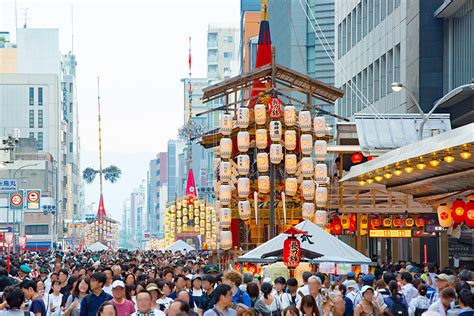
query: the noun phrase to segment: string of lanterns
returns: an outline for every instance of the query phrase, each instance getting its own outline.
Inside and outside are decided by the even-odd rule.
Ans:
[[[446,204],[441,204],[437,209],[438,220],[441,227],[447,228],[453,225],[458,225],[464,223],[470,228],[474,228],[474,200],[470,200],[466,203],[461,199],[456,199],[452,204],[451,208]]]
[[[361,176],[358,182],[363,187],[366,183],[371,184],[375,182],[380,182],[384,179],[391,179],[393,175],[398,176],[402,175],[404,172],[409,174],[415,171],[415,167],[419,170],[424,170],[429,165],[434,168],[438,166],[443,162],[450,164],[454,162],[456,158],[452,148],[446,150],[442,153],[433,153],[427,156],[422,156],[404,161],[405,162],[398,162],[392,166],[387,166],[382,170],[377,170],[374,172],[369,172],[365,177]],[[459,155],[462,159],[466,160],[471,158],[473,154],[469,150],[469,144],[464,144]],[[362,159],[359,161],[359,157],[355,158],[359,163]],[[351,158],[354,158],[353,154]],[[354,159],[352,159],[353,163]]]

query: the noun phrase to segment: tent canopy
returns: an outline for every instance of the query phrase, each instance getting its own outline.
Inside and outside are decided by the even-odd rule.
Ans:
[[[88,246],[88,250],[95,252],[103,251],[108,250],[109,250],[109,247],[105,246],[105,245],[99,242],[97,242]]]
[[[163,251],[174,251],[172,252],[179,251],[187,251],[187,252],[191,251],[195,251],[196,249],[192,246],[182,240],[177,240],[177,241],[162,250]]]
[[[301,248],[321,255],[323,256],[310,261],[314,263],[319,262],[352,263],[350,264],[370,264],[371,260],[348,245],[327,232],[312,222],[304,221],[295,226],[296,228],[307,232],[307,237],[309,237],[309,242],[304,236],[300,235],[296,236],[301,242]],[[289,235],[285,234],[279,234],[279,235],[236,259],[240,262],[275,262],[278,258],[262,258],[266,254],[281,250],[285,241]]]

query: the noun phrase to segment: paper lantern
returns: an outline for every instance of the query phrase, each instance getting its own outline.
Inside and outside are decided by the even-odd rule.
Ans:
[[[263,172],[268,172],[269,167],[269,163],[268,154],[266,153],[257,153],[257,166],[258,172],[265,173]]]
[[[342,227],[344,229],[349,229],[350,225],[350,215],[348,214],[342,214],[340,218]]]
[[[250,207],[250,203],[247,199],[246,201],[239,201],[238,204],[238,210],[240,219],[244,221],[249,220],[251,214]]]
[[[313,140],[312,135],[308,134],[302,134],[300,138],[301,146],[301,150],[302,154],[306,155],[310,155],[312,154],[313,146]]]
[[[254,109],[255,119],[256,124],[260,125],[264,125],[266,122],[266,106],[263,104],[256,104]]]
[[[294,106],[292,105],[286,105],[284,109],[284,122],[286,126],[292,126],[296,124],[296,110]]]
[[[313,174],[314,170],[314,166],[313,161],[311,157],[303,157],[301,160],[301,174],[305,177],[311,177]]]
[[[314,203],[310,203],[306,202],[302,204],[302,218],[307,221],[312,221],[314,214]]]
[[[301,258],[301,253],[300,242],[296,237],[290,236],[284,241],[283,250],[283,261],[285,265],[289,268],[295,268],[299,265]]]
[[[353,153],[351,156],[351,161],[353,164],[357,164],[361,162],[363,158],[362,154],[358,152],[357,153]]]
[[[261,193],[268,193],[270,190],[270,180],[269,176],[259,176],[257,181],[258,187],[258,192]]]
[[[403,225],[403,221],[402,218],[398,217],[396,217],[393,219],[393,223],[394,227],[401,227]]]
[[[375,218],[370,219],[370,228],[372,229],[376,229],[380,227],[381,223],[381,219],[379,217],[375,217]]]
[[[466,203],[465,208],[466,212],[465,221],[466,225],[471,228],[474,228],[474,201],[470,201]]]
[[[416,218],[415,222],[415,226],[418,227],[423,227],[425,225],[425,221],[424,218],[420,217]]]
[[[313,180],[303,180],[301,184],[301,188],[304,200],[305,200],[309,201],[314,199],[315,189],[315,185]]]
[[[270,147],[270,162],[273,164],[278,164],[282,161],[283,157],[283,152],[282,145],[280,144],[271,144]]]
[[[267,130],[265,129],[257,129],[256,132],[256,147],[259,149],[266,149],[267,147]]]
[[[453,222],[453,218],[452,217],[450,207],[445,204],[441,204],[437,209],[437,210],[438,219],[440,226],[446,228],[451,226]]]
[[[287,154],[285,157],[285,172],[289,174],[295,174],[297,170],[297,156],[294,154]]]
[[[237,156],[237,170],[239,174],[240,175],[244,176],[248,175],[250,168],[250,160],[249,156],[245,154],[240,154],[242,155]]]
[[[250,144],[250,136],[248,131],[239,131],[237,135],[237,140],[238,150],[241,152],[247,152],[249,148]]]
[[[461,223],[465,221],[466,206],[464,201],[461,199],[456,199],[452,204],[452,216],[454,223]]]
[[[250,109],[241,107],[237,111],[237,126],[240,128],[247,128],[249,125],[249,110]]]
[[[296,146],[296,138],[297,136],[296,131],[292,130],[286,130],[285,133],[285,148],[288,150],[295,150]]]
[[[233,123],[233,119],[231,114],[222,114],[221,118],[220,133],[223,135],[227,136],[231,134],[232,132]]]
[[[275,141],[280,141],[282,137],[282,123],[279,121],[272,121],[271,120],[269,130],[270,128],[270,137],[272,141],[277,142]]]
[[[219,173],[220,179],[223,183],[227,183],[231,180],[232,172],[232,166],[230,162],[228,162],[224,161],[220,163]]]
[[[232,247],[232,235],[231,231],[221,231],[220,234],[220,248],[223,250],[230,250]]]
[[[220,153],[222,158],[227,159],[231,157],[232,151],[232,140],[229,138],[221,138],[220,143]]]
[[[301,131],[310,131],[312,126],[311,117],[311,113],[308,111],[300,111],[299,114],[298,120]]]
[[[324,140],[316,140],[314,146],[315,152],[315,156],[317,161],[323,161],[326,159],[327,153],[327,142]]]
[[[359,227],[364,230],[367,230],[368,226],[368,216],[364,214],[360,215],[359,216]]]
[[[246,177],[242,177],[238,179],[237,186],[238,194],[239,198],[247,198],[250,193],[250,179]]]
[[[333,234],[338,235],[340,235],[342,232],[342,226],[340,218],[337,216],[332,217],[331,226]]]
[[[285,183],[285,191],[286,195],[291,196],[292,196],[296,195],[298,187],[297,179],[295,178],[286,178]]]
[[[224,184],[220,186],[219,197],[219,199],[222,205],[229,205],[231,201],[231,196],[232,196],[231,192],[232,190],[231,186],[227,184]]]
[[[328,192],[327,187],[323,186],[318,186],[316,189],[316,205],[319,207],[325,207],[327,203],[328,197]]]
[[[392,225],[392,219],[389,217],[387,217],[383,219],[382,223],[384,227],[391,227]]]
[[[349,229],[351,232],[355,232],[357,229],[357,214],[353,213],[350,216],[350,224]]]
[[[326,232],[330,234],[332,230],[332,227],[330,223],[329,223],[327,224],[326,224],[325,228],[324,228]]]
[[[325,184],[327,181],[327,175],[328,169],[326,164],[322,163],[319,163],[315,165],[315,173],[314,171],[315,181],[319,184]]]
[[[322,116],[316,116],[313,121],[313,127],[316,137],[324,137],[326,133],[326,125],[325,118]]]
[[[201,203],[200,201],[196,200],[193,204],[194,208],[200,208],[202,211],[204,207],[205,209],[205,204]]]
[[[411,217],[407,217],[406,219],[405,217],[404,225],[405,223],[405,227],[413,227],[415,222],[415,220]]]
[[[182,223],[181,219],[178,218],[176,221],[176,226],[178,226],[178,227],[182,225]]]
[[[324,228],[327,223],[327,211],[323,210],[317,210],[315,213],[315,218],[314,223],[317,225]]]
[[[274,119],[276,118],[280,118],[282,116],[281,105],[281,101],[279,98],[275,96],[270,99],[269,106],[269,116]]]
[[[221,208],[220,211],[220,217],[219,215],[220,224],[221,228],[230,228],[231,224],[232,216],[231,210],[228,208]]]

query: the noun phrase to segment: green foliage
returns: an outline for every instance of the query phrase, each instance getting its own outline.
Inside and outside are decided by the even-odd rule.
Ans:
[[[97,173],[99,173],[100,172],[91,168],[85,168],[82,175],[83,180],[88,184],[89,184],[93,182],[95,178]]]
[[[111,165],[103,170],[104,178],[112,183],[114,183],[120,178],[121,174],[121,170],[117,167],[113,165]]]

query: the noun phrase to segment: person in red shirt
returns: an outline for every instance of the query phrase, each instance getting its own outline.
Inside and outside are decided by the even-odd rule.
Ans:
[[[112,290],[113,298],[110,302],[116,307],[118,316],[129,316],[135,313],[135,308],[133,302],[125,298],[125,286],[124,282],[120,280],[117,280],[112,283]]]

